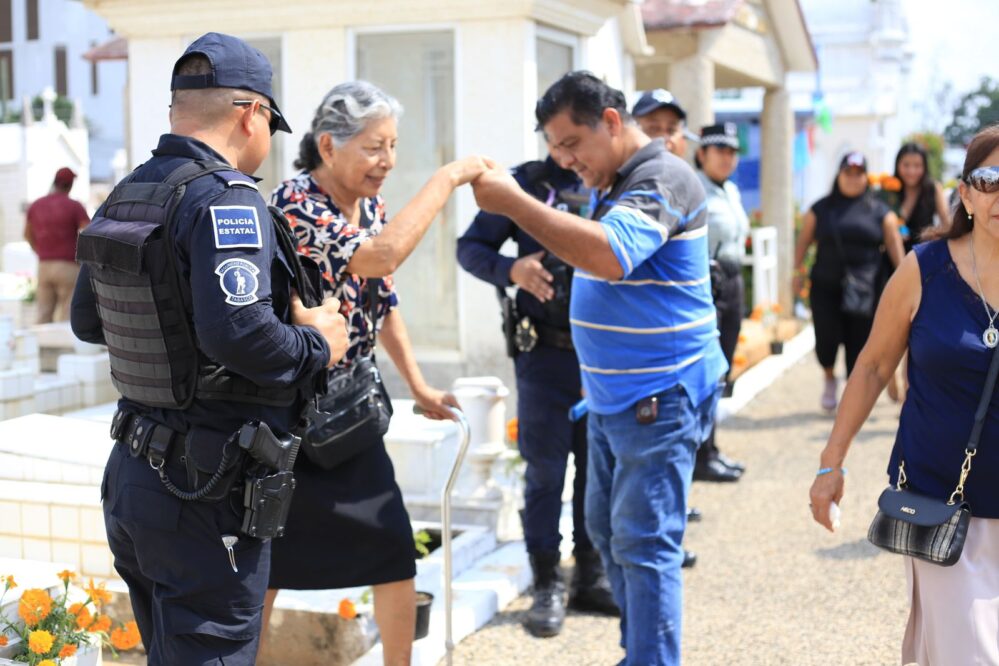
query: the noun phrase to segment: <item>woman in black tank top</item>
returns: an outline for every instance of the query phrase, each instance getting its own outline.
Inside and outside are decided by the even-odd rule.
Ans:
[[[949,208],[941,187],[934,182],[929,172],[926,150],[918,144],[910,142],[902,145],[896,156],[894,174],[903,184],[902,195],[896,213],[904,224],[902,233],[905,251],[910,251],[912,246],[920,242],[925,230],[934,226],[934,214],[942,221],[949,219]]]

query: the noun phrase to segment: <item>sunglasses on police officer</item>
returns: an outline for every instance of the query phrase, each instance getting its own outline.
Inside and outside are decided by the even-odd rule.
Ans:
[[[270,113],[269,128],[271,137],[275,134],[278,129],[280,121],[282,117],[278,111],[271,107],[262,103],[258,102],[260,108],[268,110]],[[257,100],[234,100],[231,104],[238,106],[250,106]]]
[[[999,191],[999,166],[987,166],[977,168],[971,171],[964,179],[965,183],[969,185],[979,192],[990,194]]]

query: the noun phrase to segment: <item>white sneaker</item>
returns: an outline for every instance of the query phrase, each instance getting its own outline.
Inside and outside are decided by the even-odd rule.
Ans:
[[[825,385],[820,402],[822,409],[831,412],[835,411],[837,407],[837,402],[838,380],[835,378],[826,378]]]

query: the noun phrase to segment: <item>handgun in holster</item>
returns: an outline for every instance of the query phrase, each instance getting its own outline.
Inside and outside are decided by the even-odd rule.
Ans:
[[[244,483],[244,514],[241,531],[249,536],[261,539],[275,538],[283,535],[296,483],[292,471],[300,446],[300,438],[290,434],[279,437],[264,422],[252,421],[242,427],[238,440],[239,445],[257,464],[251,466]]]
[[[497,287],[497,296],[501,305],[502,323],[502,329],[506,345],[506,350],[508,357],[513,358],[517,357],[518,351],[516,340],[516,328],[519,319],[515,301],[507,292],[505,288]]]

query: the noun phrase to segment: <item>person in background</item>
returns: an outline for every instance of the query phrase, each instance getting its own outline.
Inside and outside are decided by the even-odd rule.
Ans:
[[[938,224],[943,224],[949,217],[949,207],[942,189],[932,178],[929,170],[926,150],[919,144],[911,142],[902,145],[896,156],[894,175],[902,184],[902,194],[896,212],[902,224],[901,231],[905,251],[909,253],[915,244],[921,241],[923,234]],[[897,402],[904,398],[906,382],[904,376],[905,358],[900,365],[903,370],[901,379],[896,372],[889,381],[887,388],[889,396]],[[885,283],[890,275],[890,264],[885,262]]]
[[[712,293],[717,314],[721,348],[731,369],[743,317],[744,297],[742,267],[749,228],[749,220],[743,208],[739,189],[730,179],[738,164],[739,142],[737,127],[732,123],[706,126],[702,129],[699,147],[696,152],[695,163],[707,196],[708,234],[708,251],[712,266]],[[710,435],[698,450],[693,480],[724,482],[738,481],[745,469],[744,465],[730,459],[719,451],[716,442],[716,428],[712,428]],[[726,377],[726,387],[731,385]]]
[[[986,411],[980,445],[972,461],[965,452],[999,334],[994,331],[995,305],[999,303],[999,273],[994,264],[999,252],[999,125],[981,130],[969,144],[959,187],[961,205],[955,209],[949,225],[929,230],[890,279],[879,305],[870,338],[860,355],[846,388],[833,430],[819,460],[819,471],[809,492],[813,519],[831,531],[830,503],[841,503],[844,492],[843,464],[850,447],[904,353],[908,352],[911,390],[902,407],[897,436],[888,467],[890,484],[897,485],[902,462],[908,489],[939,500],[948,500],[961,478],[962,463],[971,465],[963,495],[972,510],[965,543],[959,560],[948,568],[905,556],[910,612],[901,647],[901,663],[929,665],[999,664],[999,493],[999,393],[993,392]]]
[[[665,89],[658,88],[643,93],[633,107],[632,114],[642,131],[651,138],[663,138],[668,150],[682,159],[687,159],[688,140],[695,142],[699,141],[699,136],[686,127],[686,113],[673,95]]]
[[[76,175],[71,169],[64,167],[56,171],[51,192],[37,200],[28,208],[24,237],[38,257],[37,290],[36,294],[37,320],[38,324],[68,320],[72,297],[79,270],[76,260],[77,239],[80,231],[89,223],[89,216],[82,205],[69,197]]]
[[[460,407],[453,395],[428,385],[417,365],[399,305],[392,274],[410,255],[457,188],[473,180],[488,167],[482,158],[471,157],[442,166],[389,221],[380,191],[396,163],[397,124],[403,110],[397,100],[369,82],[355,81],[336,85],[324,97],[314,115],[310,131],[302,138],[296,167],[302,170],[276,188],[270,202],[285,212],[301,251],[317,262],[326,280],[326,296],[338,299],[348,327],[349,349],[338,367],[343,368],[364,358],[374,359],[376,341],[380,343],[407,384],[416,403],[430,419],[451,419],[451,409]],[[416,553],[412,528],[383,438],[376,438],[360,452],[329,470],[299,455],[295,467],[296,487],[284,537],[275,541],[265,615],[265,627],[278,589],[329,589],[372,585],[375,620],[380,630],[386,665],[397,666],[410,663],[416,612],[414,578]]]
[[[457,256],[462,267],[477,277],[496,286],[507,300],[506,287],[518,286],[514,307],[513,322],[504,321],[508,350],[513,350],[517,385],[518,447],[526,463],[522,524],[534,578],[532,607],[527,612],[525,626],[531,634],[546,637],[560,633],[566,613],[560,567],[560,518],[568,455],[573,453],[575,465],[572,505],[575,568],[569,592],[569,608],[619,615],[599,556],[585,529],[585,509],[587,449],[585,416],[574,422],[568,419],[569,410],[580,400],[582,391],[579,364],[570,334],[569,309],[573,269],[553,255],[508,218],[480,211],[458,243]],[[512,176],[525,191],[554,208],[578,215],[588,201],[588,193],[574,172],[562,169],[549,157],[542,161],[527,162],[515,168]],[[499,250],[509,238],[517,242],[517,259],[503,255]]]
[[[915,244],[921,241],[924,233],[935,226],[935,216],[941,225],[950,218],[949,207],[943,190],[933,179],[929,170],[926,150],[918,144],[910,142],[902,145],[896,156],[894,176],[903,184],[903,194],[896,212],[904,226],[903,241],[905,251],[909,252]]]
[[[860,152],[850,152],[843,157],[830,194],[815,203],[805,214],[795,253],[793,293],[801,293],[804,276],[803,262],[809,247],[817,242],[815,262],[812,268],[810,296],[816,340],[816,354],[825,374],[824,386],[820,403],[823,410],[832,411],[836,410],[838,385],[834,369],[839,346],[844,347],[848,377],[870,333],[873,320],[873,298],[870,312],[846,312],[843,307],[843,283],[848,269],[868,282],[860,287],[876,293],[882,246],[886,249],[893,266],[897,267],[901,262],[904,252],[896,216],[883,201],[868,194],[867,160]]]

